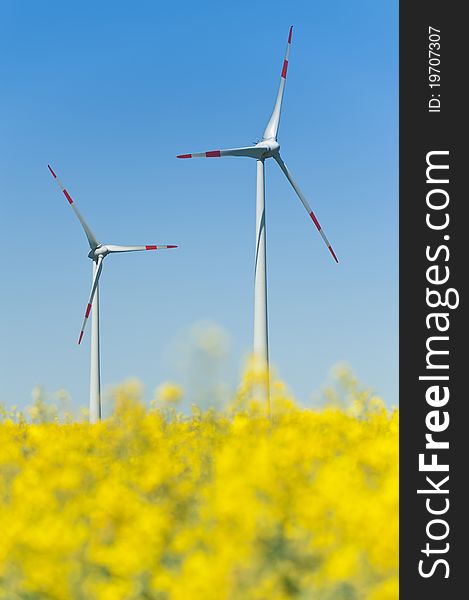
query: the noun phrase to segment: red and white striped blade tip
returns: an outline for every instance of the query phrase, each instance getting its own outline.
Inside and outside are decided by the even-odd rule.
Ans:
[[[51,173],[54,178],[58,178],[57,177],[55,173],[51,167],[52,166],[48,165],[48,169],[49,169]]]
[[[321,227],[319,222],[316,217],[313,211],[309,212],[311,218],[316,226],[317,230],[321,233],[321,235],[336,263],[339,263],[338,259],[336,255],[324,234]]]
[[[338,259],[334,251],[330,245],[328,248],[333,257],[337,264],[339,263]]]
[[[290,28],[288,40],[288,43],[291,44],[292,35],[292,31],[293,27],[292,25]]]
[[[79,339],[78,341],[78,345],[80,345],[84,334],[84,333],[83,329],[80,333]]]
[[[214,151],[209,151],[198,153],[185,154],[177,155],[177,158],[184,159],[198,157],[198,158],[203,157],[209,158],[214,157],[221,157],[221,150],[212,150]]]

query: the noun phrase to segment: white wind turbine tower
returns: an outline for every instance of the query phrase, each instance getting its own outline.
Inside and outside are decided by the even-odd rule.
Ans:
[[[89,420],[93,423],[101,419],[100,365],[99,318],[99,279],[101,274],[104,258],[109,254],[125,252],[166,249],[178,247],[173,245],[155,245],[125,246],[108,244],[104,245],[99,242],[87,224],[67,190],[61,183],[53,169],[48,165],[49,170],[65,196],[81,224],[86,235],[90,248],[88,256],[93,262],[92,275],[92,285],[78,341],[79,345],[82,340],[89,315],[92,314],[91,335],[90,396],[90,409]]]
[[[280,146],[277,139],[283,97],[287,73],[292,34],[292,27],[290,27],[288,40],[278,92],[272,114],[263,134],[262,140],[253,146],[178,155],[177,158],[185,159],[192,158],[209,158],[229,156],[254,158],[257,162],[256,209],[256,240],[255,273],[254,324],[254,355],[261,364],[268,368],[268,331],[267,308],[265,209],[264,161],[269,158],[274,158],[303,204],[335,261],[339,261],[307,200],[296,183],[280,155]]]

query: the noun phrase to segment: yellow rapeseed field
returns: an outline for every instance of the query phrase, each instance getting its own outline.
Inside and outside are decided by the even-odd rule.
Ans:
[[[117,389],[115,414],[94,426],[86,422],[49,420],[46,409],[39,401],[26,415],[5,411],[0,419],[0,600],[396,600],[398,596],[398,410],[388,411],[380,400],[352,385],[344,404],[331,392],[328,404],[317,410],[299,408],[279,382],[272,384],[272,415],[269,419],[262,402],[254,399],[259,382],[250,368],[229,408],[217,411],[193,408],[190,416],[176,412],[182,391],[172,383],[159,387],[157,401],[150,409],[139,402],[137,390],[130,383]]]

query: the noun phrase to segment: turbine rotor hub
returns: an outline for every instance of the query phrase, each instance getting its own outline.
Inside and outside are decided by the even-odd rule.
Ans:
[[[102,256],[103,258],[109,253],[109,249],[105,246],[104,245],[100,245],[95,249],[90,251],[88,255],[90,259],[94,260],[98,258],[98,256]]]
[[[266,139],[268,140],[263,140],[256,145],[256,147],[265,149],[265,151],[262,158],[267,158],[272,157],[279,152],[280,144],[274,139]]]

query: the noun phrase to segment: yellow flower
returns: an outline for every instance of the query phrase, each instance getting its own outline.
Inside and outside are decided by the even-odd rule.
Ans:
[[[67,600],[188,600],[292,600],[296,598],[330,599],[352,597],[358,600],[398,600],[398,410],[388,411],[382,401],[363,390],[347,368],[338,369],[339,386],[328,390],[329,404],[315,410],[299,407],[278,378],[251,362],[231,403],[226,409],[204,411],[194,405],[190,416],[177,413],[173,407],[182,397],[182,389],[172,382],[161,385],[156,392],[157,410],[148,410],[141,400],[143,387],[133,379],[114,389],[115,413],[93,426],[86,421],[60,423],[38,390],[28,417],[2,408],[0,415],[0,600],[23,598]],[[271,419],[261,389],[270,380]]]
[[[166,382],[161,385],[156,389],[155,394],[155,404],[168,405],[174,405],[178,404],[181,400],[183,396],[183,392],[182,388],[178,385],[172,382]]]

